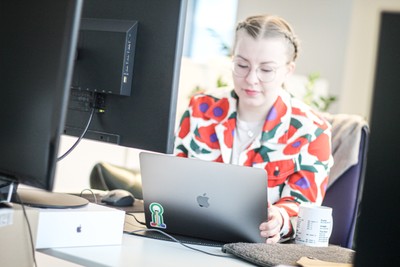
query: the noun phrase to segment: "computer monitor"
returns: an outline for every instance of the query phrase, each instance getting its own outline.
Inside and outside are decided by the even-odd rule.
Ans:
[[[128,147],[167,153],[172,152],[173,146],[177,98],[187,0],[86,0],[82,12],[82,20],[67,117],[64,135],[81,136],[94,109],[94,116],[84,137]]]
[[[82,6],[82,0],[37,0],[35,1],[1,1],[0,10],[0,29],[1,34],[0,51],[0,86],[1,90],[0,103],[0,202],[9,202],[15,194],[18,184],[23,184],[50,191],[53,187],[53,181],[57,159],[59,141],[64,125],[77,40]],[[85,205],[84,201],[78,205]]]

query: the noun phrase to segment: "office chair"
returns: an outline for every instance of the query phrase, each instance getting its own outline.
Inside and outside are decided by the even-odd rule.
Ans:
[[[341,175],[337,177],[333,183],[328,186],[322,205],[332,207],[333,209],[333,228],[329,243],[344,247],[354,249],[353,240],[358,216],[360,212],[359,208],[361,200],[366,166],[366,156],[368,145],[369,130],[368,126],[365,122],[358,130],[361,130],[361,136],[359,145],[358,162],[344,171]],[[333,151],[334,160],[338,160],[335,156],[335,151]],[[332,134],[334,134],[334,124],[332,124],[333,127]]]
[[[91,188],[95,189],[104,190],[123,189],[128,191],[132,193],[137,199],[143,199],[142,190],[142,185],[139,171],[127,168],[122,167],[108,163],[102,162],[98,162],[93,168],[90,174],[90,184]]]

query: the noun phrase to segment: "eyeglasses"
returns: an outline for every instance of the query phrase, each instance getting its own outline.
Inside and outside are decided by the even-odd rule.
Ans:
[[[273,81],[275,78],[277,69],[287,65],[287,64],[274,68],[266,64],[261,64],[256,70],[256,74],[259,80],[264,83]],[[243,60],[233,60],[232,65],[232,70],[235,76],[242,78],[246,77],[250,72],[251,70],[251,65],[247,62]]]

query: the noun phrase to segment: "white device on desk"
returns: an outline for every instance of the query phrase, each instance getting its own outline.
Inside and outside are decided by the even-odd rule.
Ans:
[[[100,205],[90,203],[82,208],[64,209],[42,209],[26,207],[27,210],[37,214],[33,217],[37,220],[36,239],[36,249],[46,248],[67,247],[95,246],[100,245],[121,245],[125,215],[125,212],[112,208],[107,207]]]
[[[223,243],[232,242],[265,242],[265,239],[260,236],[259,225],[267,219],[267,172],[262,169],[184,158],[171,155],[146,152],[141,152],[139,157],[142,179],[144,206],[147,227],[163,230],[168,233],[218,241]]]

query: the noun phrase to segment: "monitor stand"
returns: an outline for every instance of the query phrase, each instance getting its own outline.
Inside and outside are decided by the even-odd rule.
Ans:
[[[51,208],[55,209],[76,208],[86,206],[89,202],[87,199],[74,195],[64,193],[50,192],[43,190],[18,187],[17,194],[13,193],[12,202],[38,208]]]

